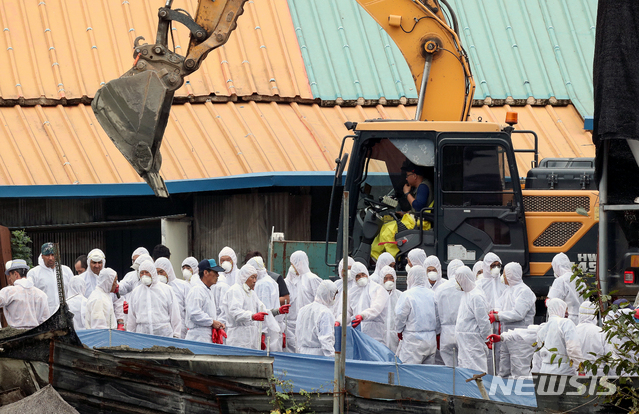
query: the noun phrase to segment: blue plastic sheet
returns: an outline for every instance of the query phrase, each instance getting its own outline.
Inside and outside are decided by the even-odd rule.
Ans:
[[[388,362],[401,362],[389,348],[367,335],[361,332],[361,325],[356,328],[347,327],[346,344],[346,358],[350,360]],[[336,351],[341,351],[341,343],[342,327],[335,327],[335,336],[336,340],[335,347]]]
[[[455,394],[480,399],[481,395],[474,381],[468,383],[464,382],[479,372],[468,369],[431,365],[412,365],[390,362],[357,361],[346,359],[346,375],[352,378],[387,384],[389,372],[393,372],[398,385],[448,394],[453,394],[453,377],[455,386]],[[156,346],[187,348],[196,354],[211,355],[248,355],[265,356],[267,352],[221,345],[204,343],[115,330],[111,331],[111,343],[108,330],[84,330],[76,332],[83,343],[90,347],[101,347],[127,345],[138,349]],[[274,358],[274,372],[276,376],[292,381],[295,391],[302,389],[308,391],[331,392],[334,373],[334,358],[287,353],[270,353]],[[508,395],[504,394],[499,386],[496,393],[490,396],[491,400],[533,407],[537,407],[535,395],[514,395],[514,391]],[[482,378],[488,390],[494,378],[487,375]],[[532,381],[526,381],[525,385],[526,391],[533,390]]]

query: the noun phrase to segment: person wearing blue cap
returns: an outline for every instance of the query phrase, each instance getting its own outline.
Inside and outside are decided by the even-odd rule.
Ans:
[[[38,259],[38,266],[28,271],[27,278],[33,282],[34,286],[42,291],[47,295],[49,310],[51,314],[55,313],[59,306],[59,298],[55,268],[54,243],[48,242],[41,245],[41,253]],[[68,267],[62,264],[62,274],[65,287],[65,293],[66,295],[67,285],[73,275],[73,271]]]
[[[2,308],[6,319],[9,326],[18,329],[28,329],[33,328],[41,324],[49,318],[50,313],[46,294],[34,286],[33,282],[26,277],[29,268],[24,260],[16,259],[7,263],[5,273],[8,277],[9,286],[0,290],[0,308]]]
[[[215,302],[211,293],[211,289],[217,282],[220,272],[224,272],[224,268],[218,266],[214,259],[206,259],[201,261],[198,265],[199,278],[192,279],[192,284],[186,299],[186,316],[184,322],[188,330],[185,339],[200,342],[221,344],[226,336],[225,330],[226,326],[223,322],[219,321]]]

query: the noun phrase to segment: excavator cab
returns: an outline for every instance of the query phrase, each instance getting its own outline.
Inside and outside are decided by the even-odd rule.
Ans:
[[[155,43],[141,43],[145,38],[139,37],[134,40],[133,54],[134,62],[133,67],[119,78],[111,81],[98,90],[92,103],[92,107],[98,121],[112,141],[138,173],[149,185],[157,196],[168,197],[168,190],[160,174],[161,160],[160,148],[165,129],[167,125],[174,95],[184,82],[184,78],[198,69],[209,52],[225,43],[236,26],[236,20],[243,12],[243,6],[246,0],[199,0],[195,19],[184,10],[171,8],[173,0],[167,0],[165,6],[158,10],[159,23]],[[169,48],[168,39],[172,21],[184,24],[190,32],[190,42],[186,56],[181,56]]]
[[[497,124],[460,122],[372,121],[356,124],[353,148],[344,189],[350,191],[349,251],[354,259],[372,267],[375,258],[384,251],[391,252],[401,264],[410,250],[421,247],[428,255],[438,255],[444,268],[452,259],[459,259],[471,267],[489,251],[499,255],[504,263],[516,260],[528,271],[528,247],[522,193],[510,135]],[[433,199],[424,208],[412,209],[403,193],[406,177],[401,168],[407,161],[419,166]],[[342,239],[338,236],[338,252],[342,248],[339,244]]]

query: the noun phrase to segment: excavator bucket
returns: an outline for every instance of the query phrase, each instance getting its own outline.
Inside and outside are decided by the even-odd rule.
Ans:
[[[131,76],[127,74],[122,77],[109,82],[97,92],[92,104],[93,111],[102,127],[118,149],[153,190],[156,196],[163,197],[168,197],[168,191],[162,178],[159,173],[161,162],[160,146],[167,123],[173,98],[174,92],[169,90],[160,79],[155,71],[148,70]]]
[[[165,6],[158,10],[159,21],[155,44],[140,44],[141,36],[135,39],[133,57],[135,61],[132,68],[119,78],[111,81],[98,90],[92,103],[92,107],[98,121],[112,141],[137,172],[149,185],[158,197],[168,197],[168,191],[159,173],[161,165],[160,147],[169,116],[175,91],[181,87],[185,77],[197,70],[210,51],[225,44],[230,34],[236,27],[237,18],[243,13],[243,5],[248,0],[199,0],[195,19],[182,9],[171,9],[172,0],[166,0]],[[190,30],[191,38],[186,56],[182,56],[168,48],[168,35],[172,22],[182,23]]]

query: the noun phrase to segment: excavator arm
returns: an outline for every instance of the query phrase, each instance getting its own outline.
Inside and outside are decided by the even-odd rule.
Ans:
[[[357,0],[361,7],[374,18],[396,43],[408,64],[420,94],[415,119],[425,121],[466,121],[469,114],[475,87],[467,56],[461,45],[457,32],[456,16],[445,0]],[[447,24],[441,4],[448,8],[454,29]]]
[[[168,197],[168,192],[159,171],[161,166],[160,147],[169,116],[174,94],[184,83],[184,77],[197,70],[209,52],[225,43],[236,26],[237,17],[242,14],[245,0],[200,0],[194,20],[185,11],[171,8],[173,0],[167,0],[165,6],[158,10],[159,24],[154,44],[139,44],[145,38],[139,37],[134,40],[134,66],[119,78],[109,82],[96,93],[92,107],[98,121],[116,146],[138,173],[149,185],[157,196]],[[168,44],[170,26],[173,21],[183,23],[190,31],[190,41],[186,58],[170,50]]]

